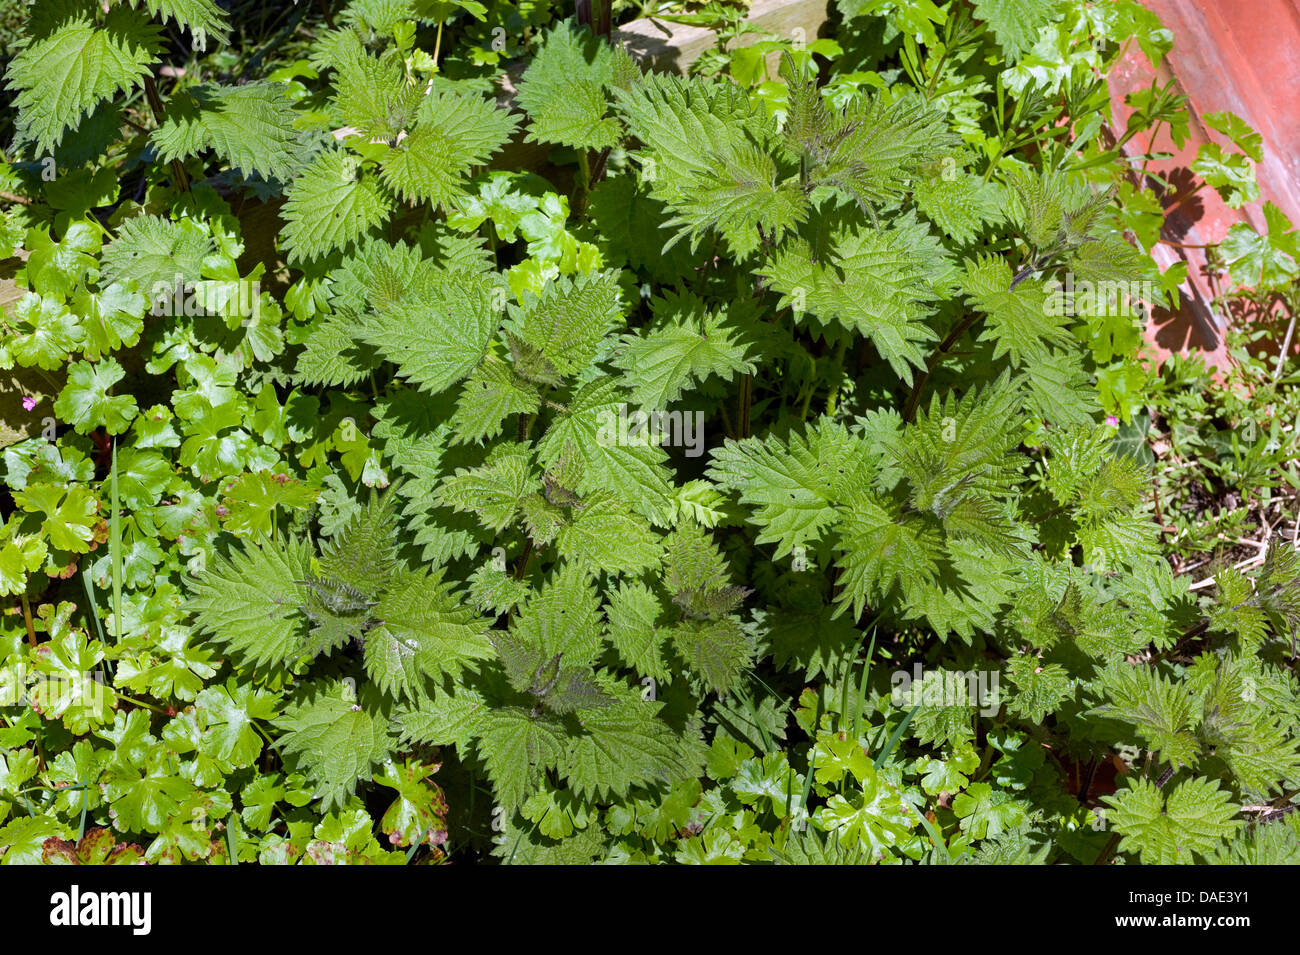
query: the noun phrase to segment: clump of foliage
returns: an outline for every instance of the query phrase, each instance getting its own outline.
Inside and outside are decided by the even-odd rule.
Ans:
[[[76,859],[289,863],[444,861],[767,863],[1284,861],[1300,855],[1290,808],[1300,764],[1292,634],[1300,618],[1300,568],[1293,548],[1273,546],[1254,576],[1228,571],[1198,594],[1169,568],[1150,511],[1151,472],[1105,416],[1131,418],[1138,319],[1058,303],[1058,280],[1149,282],[1165,297],[1178,285],[1128,240],[1148,208],[1099,134],[1107,105],[1104,70],[1130,41],[1159,61],[1168,35],[1137,3],[840,4],[834,46],[773,42],[779,74],[723,48],[690,77],[646,73],[627,50],[540,7],[526,24],[509,4],[347,3],[319,24],[307,57],[247,82],[182,81],[163,100],[153,70],[172,24],[202,46],[230,33],[215,3],[98,6],[39,0],[9,74],[19,134],[5,186],[28,200],[5,211],[0,237],[24,255],[0,361],[49,387],[52,430],[6,448],[0,592],[17,600],[0,622],[0,688],[23,705],[1,710],[0,862]],[[503,57],[519,55],[509,103],[492,94]],[[1154,95],[1132,132],[1179,115]]]
[[[1294,387],[1299,380],[1290,365],[1300,284],[1300,250],[1295,229],[1275,205],[1265,203],[1266,233],[1261,235],[1244,223],[1233,224],[1221,245],[1211,250],[1211,263],[1224,282],[1215,306],[1234,317],[1226,332],[1227,368],[1210,367],[1198,354],[1171,356],[1148,385],[1149,408],[1134,418],[1132,433],[1160,452],[1157,489],[1175,561],[1188,571],[1208,565],[1220,560],[1252,567],[1262,563],[1273,534],[1294,536],[1296,497],[1300,481],[1293,459],[1294,433],[1298,413]]]

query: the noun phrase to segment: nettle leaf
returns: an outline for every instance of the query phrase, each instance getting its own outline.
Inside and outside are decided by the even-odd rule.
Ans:
[[[1145,515],[1129,514],[1118,514],[1106,519],[1080,527],[1077,533],[1085,562],[1097,568],[1140,567],[1155,560],[1159,556],[1160,545],[1155,522]]]
[[[457,677],[464,668],[474,668],[477,661],[492,657],[492,649],[486,635],[492,621],[480,616],[462,603],[453,585],[443,579],[441,573],[403,573],[393,582],[374,608],[374,615],[381,623],[365,635],[365,658],[367,671],[380,688],[391,695],[418,699],[424,695],[424,678]]]
[[[906,596],[922,592],[938,581],[940,562],[944,556],[940,535],[933,525],[921,519],[904,517],[892,503],[874,495],[861,495],[841,524],[840,556],[836,562],[840,570],[841,591],[836,600],[838,612],[851,608],[855,619],[860,617],[864,606],[887,596],[897,583]]]
[[[1214,749],[1215,755],[1223,760],[1243,787],[1253,792],[1271,793],[1281,788],[1281,780],[1290,778],[1297,765],[1296,742],[1289,731],[1289,716],[1279,720],[1270,700],[1276,700],[1270,678],[1258,671],[1254,658],[1246,656],[1228,656],[1221,658],[1205,652],[1197,659],[1188,676],[1187,684],[1197,694],[1202,716],[1199,733]],[[1262,682],[1267,688],[1263,694],[1257,689]]]
[[[639,71],[625,51],[606,43],[586,30],[580,32],[567,23],[562,23],[546,34],[542,46],[519,81],[518,102],[530,118],[529,137],[530,141],[558,143],[580,149],[608,149],[616,145],[622,136],[619,122],[608,115],[607,88],[629,82]]]
[[[377,598],[389,585],[399,567],[397,552],[399,545],[395,493],[389,491],[372,494],[366,504],[349,523],[322,548],[319,560],[320,571],[324,578],[357,590],[367,598]]]
[[[520,612],[511,630],[520,639],[535,646],[546,659],[558,655],[566,665],[591,663],[600,651],[603,630],[600,615],[600,600],[589,576],[581,567],[571,564],[563,564],[538,592],[534,593]]]
[[[971,389],[959,398],[953,393],[932,398],[929,408],[919,414],[915,423],[904,431],[903,441],[891,444],[888,453],[909,482],[911,503],[945,521],[956,505],[974,495],[999,495],[1015,484],[1022,459],[1016,450],[1023,436],[1017,420],[1023,400],[1018,381],[1005,372],[998,379],[981,389]],[[986,515],[989,524],[996,519]]]
[[[560,670],[561,654],[550,654],[537,643],[510,632],[493,634],[491,640],[497,657],[512,687],[522,693],[530,693],[537,697],[544,697],[555,683]]]
[[[377,348],[384,357],[398,366],[398,374],[418,385],[422,391],[437,393],[468,376],[483,358],[499,324],[499,313],[493,299],[493,288],[486,278],[467,272],[453,272],[431,277],[420,285],[418,293],[363,319],[357,333],[360,339]]]
[[[708,474],[718,485],[738,491],[741,503],[754,509],[749,521],[763,528],[755,543],[777,542],[775,559],[790,554],[795,547],[819,541],[825,530],[839,518],[835,507],[846,489],[871,477],[873,458],[867,443],[851,435],[845,426],[823,419],[803,434],[792,434],[786,442],[773,436],[730,441],[714,451]]]
[[[290,542],[284,547],[247,547],[233,550],[229,556],[217,556],[206,574],[191,584],[186,609],[194,615],[196,628],[257,665],[293,663],[303,652],[302,619],[297,612],[303,599],[297,582],[308,578],[310,550],[305,542]]]
[[[1008,62],[1015,63],[1036,44],[1040,30],[1051,22],[1059,5],[1058,0],[973,0],[976,16],[986,22],[1006,54]]]
[[[838,662],[860,645],[862,638],[861,632],[843,617],[833,617],[831,608],[823,606],[799,612],[783,609],[772,612],[756,611],[765,652],[770,654],[774,663],[783,669],[793,671],[802,670],[806,679],[811,681],[822,673],[831,674]]]
[[[435,494],[439,503],[462,512],[475,514],[483,528],[496,533],[513,523],[524,496],[536,486],[537,480],[526,445],[502,444],[495,447],[484,464],[476,468],[458,469],[455,474],[444,479]]]
[[[753,646],[740,620],[733,615],[710,620],[687,620],[672,628],[668,635],[675,651],[693,673],[699,677],[711,691],[724,695],[735,686],[753,661]]]
[[[1248,827],[1240,831],[1232,843],[1217,849],[1205,857],[1208,865],[1300,865],[1300,837],[1286,825],[1260,825]]]
[[[874,221],[872,206],[900,198],[907,186],[934,157],[957,143],[942,114],[916,96],[863,95],[852,99],[841,111],[832,110],[824,103],[811,79],[795,79],[790,59],[785,60],[782,71],[793,90],[791,120],[782,131],[790,147],[803,156],[809,182],[820,191],[830,190],[855,204]]]
[[[281,233],[281,241],[293,262],[320,257],[332,251],[347,248],[386,220],[392,210],[393,200],[388,189],[373,172],[365,170],[357,159],[341,149],[332,149],[321,153],[289,186],[287,200],[282,209],[285,226]]]
[[[988,226],[1003,220],[1002,196],[994,184],[984,182],[980,176],[964,171],[957,171],[955,161],[945,156],[951,166],[947,167],[941,159],[937,175],[922,176],[914,185],[914,198],[921,212],[951,238],[962,243],[970,242]]]
[[[147,73],[161,50],[161,29],[139,13],[118,5],[110,9],[101,24],[96,23],[93,3],[75,2],[59,6],[61,17],[45,25],[51,29],[37,30],[32,42],[13,57],[6,76],[9,88],[15,91],[16,127],[19,138],[31,141],[40,153],[48,154],[63,141],[65,134],[104,101],[118,93],[133,89]]]
[[[652,183],[652,195],[667,202],[675,213],[688,208],[693,202],[695,184],[722,165],[721,159],[740,146],[769,143],[775,135],[775,126],[761,104],[733,82],[718,80],[691,80],[664,73],[647,74],[641,83],[614,92],[618,108],[634,136],[642,142],[649,155],[641,157],[643,180]]]
[[[688,386],[714,375],[729,382],[739,373],[753,373],[758,369],[748,358],[748,345],[740,328],[727,322],[726,314],[713,311],[698,297],[670,292],[653,306],[657,321],[639,334],[622,336],[622,347],[613,360],[633,382],[632,402],[642,408],[663,409],[681,396]]]
[[[322,800],[324,808],[342,807],[358,785],[371,779],[373,768],[389,758],[395,741],[387,716],[374,710],[370,701],[363,707],[341,682],[312,684],[313,693],[302,702],[291,705],[275,724],[284,731],[277,744],[285,754],[296,757],[315,786],[314,797]]]
[[[528,584],[507,572],[504,560],[494,560],[481,565],[468,579],[469,593],[473,605],[481,611],[494,613],[498,616],[510,612],[525,600],[529,591]]]
[[[560,772],[574,792],[586,798],[625,794],[631,786],[655,782],[670,783],[698,774],[704,759],[704,747],[697,737],[678,735],[656,716],[661,704],[626,701],[584,715],[581,735],[570,739]]]
[[[581,461],[583,477],[575,490],[582,494],[606,488],[659,526],[667,525],[672,511],[672,492],[667,468],[663,464],[667,457],[662,448],[644,438],[627,440],[619,432],[620,412],[626,409],[626,399],[614,377],[597,378],[581,387],[569,402],[567,411],[557,416],[537,445],[538,462],[548,468],[567,456]]]
[[[570,522],[559,530],[556,539],[557,551],[561,557],[572,563],[587,567],[594,573],[636,573],[658,565],[662,548],[658,536],[653,533],[644,518],[634,514],[621,502],[612,496],[597,492],[585,498],[574,508]]]
[[[650,195],[650,184],[625,176],[603,179],[589,196],[588,213],[600,235],[604,257],[611,265],[625,263],[629,268],[642,270],[655,281],[670,284],[689,273],[695,258],[687,245],[680,243],[664,248],[667,235],[661,230],[669,217],[665,203]]]
[[[684,238],[689,238],[693,251],[710,229],[720,233],[730,250],[738,257],[750,256],[765,241],[779,240],[806,220],[811,209],[792,167],[781,166],[765,148],[747,143],[737,143],[716,156],[715,167],[696,174],[692,182],[682,187],[690,200],[674,207],[675,216],[664,224],[664,228],[679,227],[679,232],[668,242],[669,246]]]
[[[335,68],[333,112],[348,131],[353,131],[367,141],[392,141],[411,126],[421,100],[421,91],[403,64],[399,51],[390,48],[377,57],[365,49],[355,33],[348,35],[349,42],[340,46],[332,64]]]
[[[1254,587],[1251,581],[1245,574],[1233,567],[1226,567],[1215,575],[1215,589],[1214,602],[1209,614],[1210,627],[1214,630],[1235,635],[1242,646],[1256,648],[1267,639],[1270,628],[1268,614],[1254,601]]]
[[[1085,487],[1099,472],[1109,457],[1114,438],[1113,433],[1090,422],[1086,425],[1060,429],[1052,433],[1048,446],[1051,452],[1045,483],[1046,489],[1059,504],[1072,503],[1079,499]]]
[[[566,714],[609,706],[613,702],[587,667],[559,667],[552,678],[543,685],[546,691],[539,699],[546,708],[557,714]]]
[[[151,136],[162,162],[198,155],[208,149],[246,176],[256,173],[268,178],[288,180],[298,166],[296,155],[301,148],[300,136],[295,127],[296,114],[286,95],[287,87],[277,83],[251,83],[238,86],[203,85],[171,96],[162,122]]]
[[[126,0],[130,5],[136,7],[144,6],[154,16],[166,21],[173,21],[177,26],[187,28],[195,38],[194,50],[200,51],[206,50],[206,40],[212,38],[223,42],[229,33],[228,15],[212,0]]]
[[[395,723],[400,727],[404,739],[424,742],[434,745],[465,747],[477,735],[490,710],[482,695],[470,688],[458,685],[452,690],[440,689],[430,696],[418,701],[408,709],[399,709],[394,716]]]
[[[486,713],[479,726],[477,746],[501,805],[507,808],[517,807],[538,788],[541,772],[559,766],[565,752],[565,734],[562,726],[550,718],[533,718],[526,709],[507,707]]]
[[[642,178],[652,183],[652,195],[665,201],[674,217],[662,227],[679,227],[676,236],[667,240],[665,252],[681,239],[689,236],[693,250],[708,231],[717,229],[735,256],[748,257],[765,241],[775,241],[807,219],[809,201],[800,185],[797,168],[771,147],[776,130],[764,111],[733,83],[689,82],[653,75],[631,89],[617,91],[619,107],[636,136],[644,142],[651,155],[642,159]]]
[[[1029,167],[1013,167],[1005,176],[1010,192],[1009,216],[1029,245],[1042,256],[1049,256],[1065,250],[1075,250],[1090,239],[1097,239],[1110,230],[1107,221],[1112,198],[1109,192],[1094,193],[1090,186],[1077,174],[1054,170],[1039,172]]]
[[[586,274],[575,281],[566,277],[547,282],[541,296],[526,293],[521,306],[510,305],[505,325],[506,338],[514,361],[514,370],[526,380],[538,384],[559,385],[564,378],[587,368],[593,360],[602,341],[620,318],[621,312],[617,271],[608,270]]]
[[[379,364],[379,358],[357,341],[358,322],[352,317],[332,316],[312,327],[296,365],[294,381],[309,385],[352,385],[366,378],[369,372]]]
[[[667,680],[670,674],[663,648],[665,633],[657,624],[666,611],[662,602],[652,589],[644,583],[624,580],[610,592],[605,611],[607,621],[605,635],[622,660],[641,674],[655,680]]]
[[[1072,694],[1073,683],[1064,667],[1054,663],[1046,663],[1031,655],[1023,654],[1009,659],[1007,666],[1007,674],[1017,690],[1007,701],[1008,711],[1036,724],[1041,724],[1046,714],[1052,712]]]
[[[1230,792],[1221,789],[1217,782],[1197,777],[1179,783],[1167,794],[1150,781],[1139,777],[1129,779],[1127,787],[1112,796],[1105,796],[1101,799],[1113,808],[1108,821],[1121,836],[1120,851],[1137,853],[1144,864],[1170,865],[1192,863],[1223,846],[1242,826]]]
[[[422,253],[402,243],[393,244],[374,239],[362,241],[352,254],[345,255],[340,266],[329,273],[326,286],[331,312],[311,326],[297,364],[295,379],[306,384],[352,384],[365,378],[381,364],[381,357],[370,347],[358,340],[362,316],[384,310],[413,296],[436,270],[433,261],[422,257]]]
[[[482,165],[509,140],[519,119],[499,108],[489,99],[471,94],[434,90],[420,103],[416,128],[388,151],[382,160],[382,179],[402,198],[423,201],[446,207],[465,194],[464,181],[472,167]]]
[[[378,312],[409,298],[441,270],[457,271],[450,263],[429,258],[422,247],[413,247],[404,242],[390,243],[378,238],[367,238],[342,258],[340,264],[329,272],[325,291],[331,311],[342,316],[358,316],[372,311]],[[464,271],[477,271],[465,263]]]
[[[1064,346],[1068,340],[1065,327],[1070,321],[1059,301],[1054,308],[1041,281],[1031,278],[1023,280],[1012,289],[1014,278],[1006,261],[993,256],[981,256],[978,260],[967,263],[962,283],[974,306],[987,315],[986,329],[979,339],[995,341],[994,359],[1008,354],[1016,365],[1032,365],[1047,358],[1049,345]]]
[[[536,386],[517,375],[509,364],[489,355],[475,369],[465,382],[451,422],[457,443],[482,442],[500,435],[506,419],[512,415],[530,415],[538,412],[541,398]]]
[[[1038,358],[1025,369],[1027,389],[1026,402],[1028,408],[1040,419],[1061,426],[1070,426],[1088,424],[1096,420],[1102,409],[1092,379],[1077,356],[1065,351]]]
[[[955,274],[950,257],[926,227],[909,214],[896,220],[887,230],[862,227],[841,229],[832,236],[830,262],[817,261],[812,250],[805,242],[789,242],[782,246],[766,269],[772,287],[782,293],[781,306],[793,308],[797,318],[807,313],[826,323],[833,320],[868,337],[904,383],[911,383],[912,367],[924,368],[927,355],[921,346],[937,337],[925,320],[930,304],[945,297]]]
[[[694,524],[684,523],[669,536],[666,545],[664,583],[676,605],[691,619],[721,619],[740,605],[749,592],[746,588],[732,585],[728,563],[708,532]]]
[[[101,261],[105,279],[110,282],[135,282],[140,291],[152,299],[164,290],[170,294],[178,282],[192,282],[199,278],[205,257],[216,251],[211,238],[190,221],[173,222],[158,216],[144,215],[129,219],[120,226],[115,240],[105,247]]]

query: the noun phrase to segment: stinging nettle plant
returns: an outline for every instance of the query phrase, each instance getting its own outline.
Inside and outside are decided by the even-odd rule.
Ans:
[[[114,139],[123,99],[143,90],[150,108],[148,198],[77,247],[67,231],[59,250],[87,258],[66,289],[33,290],[31,336],[41,338],[40,314],[84,294],[141,321],[151,281],[240,282],[241,228],[219,186],[277,202],[284,288],[255,321],[222,312],[144,331],[151,374],[177,373],[175,442],[189,475],[169,492],[206,514],[174,617],[256,712],[255,753],[225,753],[230,772],[263,773],[217,800],[240,815],[270,797],[257,857],[278,861],[307,845],[285,803],[326,816],[310,845],[318,856],[382,786],[400,793],[381,825],[395,846],[442,845],[447,811],[453,847],[514,862],[669,861],[833,862],[1256,861],[1300,856],[1288,811],[1300,765],[1291,637],[1300,618],[1300,563],[1278,544],[1253,580],[1227,567],[1199,598],[1162,558],[1148,469],[1106,423],[1097,338],[1115,319],[1050,307],[1054,280],[1163,284],[1153,262],[1125,240],[1122,195],[1075,161],[1097,147],[1067,131],[1035,139],[1056,101],[1031,85],[1008,93],[1001,76],[1034,40],[983,2],[932,38],[928,59],[894,30],[910,80],[844,85],[795,48],[759,92],[728,78],[646,73],[628,52],[565,21],[538,30],[510,104],[422,50],[417,33],[499,13],[479,4],[352,4],[276,82],[180,84],[163,103],[151,71],[170,21],[199,41],[229,32],[221,7],[203,2],[100,5],[41,0],[7,76],[31,159],[102,128]],[[74,407],[138,461],[157,429],[111,394],[100,352],[72,336],[50,366],[82,353],[91,396]],[[1000,698],[893,704],[888,671],[916,659],[932,674],[996,673]],[[656,433],[609,441],[606,428],[632,410],[699,415],[707,449],[701,457]],[[549,149],[544,175],[485,167],[523,144]],[[1151,24],[1120,3],[1103,39],[1150,38]],[[1086,69],[1062,93],[1080,127],[1097,91]],[[57,495],[26,489],[29,513],[65,514]],[[1099,798],[1092,779],[1122,760],[1125,773]],[[448,803],[419,788],[437,764]],[[225,793],[217,773],[196,791]],[[224,496],[196,503],[217,478]],[[290,821],[275,834],[271,805]]]

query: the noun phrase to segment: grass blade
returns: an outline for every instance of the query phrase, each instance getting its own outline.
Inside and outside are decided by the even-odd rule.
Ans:
[[[951,861],[951,856],[941,834],[925,815],[924,812],[920,812],[919,817],[922,824],[937,850],[940,852],[945,861]]]
[[[121,523],[119,500],[116,442],[114,438],[112,453],[110,479],[111,516],[109,541],[111,565],[112,601],[114,620],[114,638],[121,636],[123,627],[121,605],[122,561]]]
[[[106,643],[105,637],[102,625],[90,567],[86,566],[82,571],[82,579],[87,598],[89,610],[89,616],[92,622],[100,643]]]
[[[881,751],[873,761],[874,767],[879,768],[892,752],[896,746],[922,704],[917,703],[908,713],[886,742]]]
[[[88,804],[89,783],[83,783],[82,786],[83,795],[78,830],[77,841],[79,845],[82,841],[85,833]]]
[[[238,838],[236,832],[239,822],[239,815],[233,811],[228,820],[226,828],[227,846],[229,858],[229,864],[236,866],[239,864],[237,852],[238,846]]]
[[[853,710],[849,718],[849,726],[853,740],[861,738],[861,715],[865,704],[868,680],[875,647],[877,631],[873,625],[868,652],[863,665],[858,692]]]

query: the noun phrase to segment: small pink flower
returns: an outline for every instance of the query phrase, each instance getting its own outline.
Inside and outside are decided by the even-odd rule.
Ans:
[[[1105,420],[1106,425],[1113,427],[1119,427],[1119,421],[1118,417],[1113,415],[1108,415]]]
[[[24,410],[29,411],[33,410],[37,404],[37,399],[30,396],[24,396],[22,399],[22,406]]]

